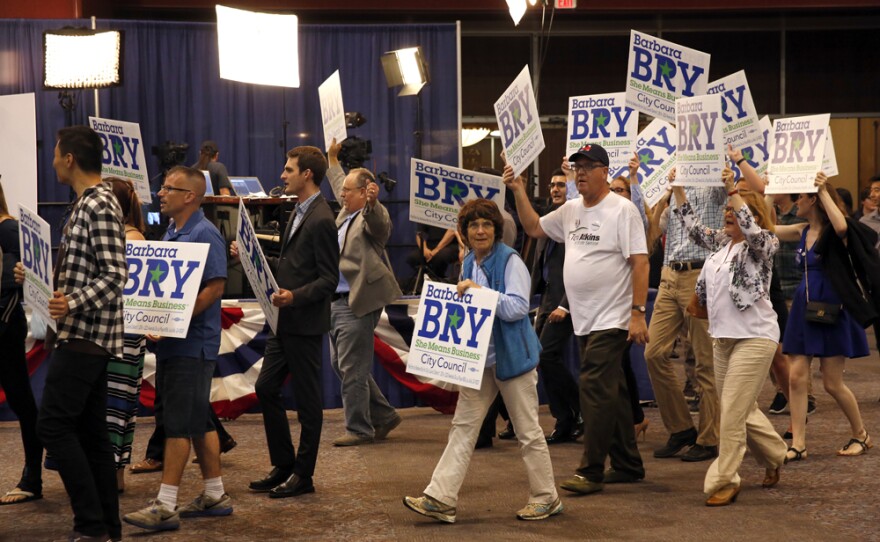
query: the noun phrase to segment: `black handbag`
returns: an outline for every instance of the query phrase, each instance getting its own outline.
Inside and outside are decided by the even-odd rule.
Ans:
[[[838,304],[833,304],[809,300],[809,288],[808,273],[806,261],[806,254],[804,254],[804,274],[806,290],[806,302],[805,317],[806,321],[826,325],[832,325],[836,324],[839,318],[842,305]]]

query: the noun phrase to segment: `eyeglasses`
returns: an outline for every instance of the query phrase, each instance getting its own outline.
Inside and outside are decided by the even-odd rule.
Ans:
[[[597,162],[596,163],[586,164],[582,164],[572,163],[571,168],[577,173],[588,173],[597,168],[606,167],[602,164]]]
[[[550,189],[556,188],[565,189],[566,187],[566,182],[552,182],[548,184]]]
[[[160,187],[160,191],[171,192],[175,191],[184,192],[193,192],[192,190],[183,188],[180,188],[168,185],[163,185]]]
[[[493,222],[489,221],[473,221],[468,224],[468,230],[473,230],[475,231],[481,228],[485,230],[494,230],[495,226]]]
[[[630,193],[631,191],[627,188],[620,187],[616,187],[614,188],[610,188],[611,191],[616,193],[619,194],[626,193]]]

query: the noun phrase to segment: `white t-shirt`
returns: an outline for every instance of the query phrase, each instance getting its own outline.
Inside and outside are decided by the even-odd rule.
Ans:
[[[571,200],[540,219],[541,228],[551,239],[565,244],[564,281],[575,333],[581,337],[595,331],[613,329],[627,329],[631,318],[632,296],[632,274],[628,259],[633,254],[647,254],[644,226],[636,207],[627,199],[610,192],[596,205],[590,208],[584,207],[582,198]]]

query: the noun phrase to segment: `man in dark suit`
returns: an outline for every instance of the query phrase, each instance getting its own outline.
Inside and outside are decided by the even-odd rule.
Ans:
[[[312,479],[317,457],[323,418],[323,404],[321,371],[323,334],[330,330],[330,302],[338,282],[339,256],[334,215],[318,189],[327,169],[326,159],[317,147],[304,147],[290,149],[282,176],[285,194],[298,196],[298,203],[285,230],[279,258],[268,258],[279,286],[279,291],[273,295],[272,303],[280,309],[276,335],[270,335],[266,345],[262,368],[255,387],[262,410],[272,470],[265,478],[251,482],[250,490],[269,493],[272,498],[291,497],[315,491]],[[298,454],[292,443],[289,426],[281,395],[281,388],[288,375],[291,375],[301,429]],[[237,255],[237,247],[233,246],[233,256]]]
[[[578,386],[563,360],[563,353],[573,334],[573,328],[563,281],[563,269],[565,254],[565,246],[550,239],[538,239],[536,246],[536,256],[532,273],[532,295],[542,294],[541,303],[536,320],[536,329],[543,347],[539,359],[539,365],[551,412],[556,420],[554,431],[546,438],[548,445],[577,440],[583,433],[583,421],[581,417]],[[551,204],[547,212],[553,211],[566,201],[566,176],[559,168],[552,175],[550,185]]]
[[[390,235],[392,226],[388,211],[378,200],[379,189],[371,172],[364,168],[352,169],[346,177],[337,158],[341,146],[334,141],[328,152],[330,166],[328,177],[333,191],[342,208],[336,219],[338,245],[340,254],[339,281],[331,307],[331,365],[340,379],[346,427],[346,433],[332,442],[336,446],[354,446],[384,439],[401,422],[401,418],[388,402],[370,374],[373,364],[373,334],[384,307],[402,295],[395,278],[384,257],[385,245]]]

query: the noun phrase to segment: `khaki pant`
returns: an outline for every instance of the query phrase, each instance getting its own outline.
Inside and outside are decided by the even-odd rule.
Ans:
[[[777,345],[775,341],[759,338],[747,339],[718,339],[714,341],[714,361],[717,389],[720,395],[720,444],[719,455],[710,466],[705,476],[704,492],[710,495],[728,486],[740,486],[738,471],[747,448],[752,454],[759,465],[765,468],[777,468],[784,463],[787,446],[758,406],[757,397],[762,388]]]
[[[708,320],[688,317],[685,311],[693,295],[700,270],[678,272],[664,266],[661,273],[661,283],[654,305],[649,330],[649,341],[646,346],[645,357],[655,396],[664,425],[669,433],[677,433],[694,427],[687,403],[682,392],[683,385],[678,379],[670,357],[676,336],[683,325],[687,326],[696,361],[695,372],[697,382],[701,388],[699,431],[696,443],[705,446],[716,446],[718,442],[718,399],[716,393],[711,339],[708,334]]]

